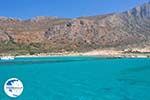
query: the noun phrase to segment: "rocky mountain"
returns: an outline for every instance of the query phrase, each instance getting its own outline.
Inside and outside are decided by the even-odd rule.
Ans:
[[[28,20],[21,20],[10,18],[4,17],[0,17],[0,53],[12,53],[19,54],[47,52],[51,52],[72,51],[88,51],[96,49],[107,48],[121,49],[134,48],[145,48],[150,46],[150,2],[124,12],[120,13],[115,13],[104,15],[96,16],[82,17],[74,19],[69,19],[53,17],[46,17],[42,16],[33,18]]]

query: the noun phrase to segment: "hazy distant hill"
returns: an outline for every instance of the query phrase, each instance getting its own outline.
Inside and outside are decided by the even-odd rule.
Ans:
[[[68,19],[53,17],[46,17],[42,16],[33,18],[29,20],[21,20],[10,18],[4,17],[0,17],[0,53],[15,53],[22,54],[31,53],[50,52],[73,51],[88,51],[101,48],[107,48],[112,47],[116,49],[125,49],[134,47],[138,48],[139,47],[145,48],[150,46],[150,3],[145,3],[144,5],[138,6],[128,11],[120,13],[116,13],[105,15],[86,17],[82,17],[74,19]]]

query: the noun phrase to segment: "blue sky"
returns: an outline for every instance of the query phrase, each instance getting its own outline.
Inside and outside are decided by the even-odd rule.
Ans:
[[[149,1],[150,0],[0,0],[0,16],[3,16],[12,17],[25,19],[30,18],[36,16],[56,16],[69,18],[73,18],[81,16],[89,16],[105,14],[115,12],[119,12],[131,9],[137,5],[139,5]]]

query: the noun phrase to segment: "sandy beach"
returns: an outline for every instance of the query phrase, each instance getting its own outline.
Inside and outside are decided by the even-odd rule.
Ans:
[[[63,56],[95,56],[108,57],[112,57],[127,58],[150,58],[150,53],[131,53],[119,50],[118,51],[116,50],[92,50],[94,51],[84,52],[68,52],[52,53],[43,53],[31,55],[30,54],[24,55],[14,56],[17,57],[21,58],[26,57],[48,57]]]

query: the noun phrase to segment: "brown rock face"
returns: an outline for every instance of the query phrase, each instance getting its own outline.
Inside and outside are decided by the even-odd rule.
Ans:
[[[9,41],[9,37],[8,36],[4,31],[0,30],[0,42],[5,41]]]
[[[107,48],[111,47],[118,48],[122,48],[122,49],[134,46],[135,47],[144,47],[149,46],[150,34],[150,3],[146,3],[145,5],[139,6],[136,7],[131,10],[121,13],[117,13],[100,16],[87,17],[83,17],[75,19],[65,19],[54,17],[44,17],[42,16],[33,18],[29,20],[23,21],[10,18],[2,17],[0,17],[0,37],[1,45],[5,43],[9,48],[13,47],[13,48],[17,48],[17,50],[23,50],[23,48],[27,48],[27,52],[29,50],[34,50],[42,52],[73,51],[86,51],[94,49],[103,48]],[[4,51],[1,46],[0,51]],[[11,48],[10,51],[13,51]],[[26,47],[21,47],[24,46]],[[15,51],[16,49],[13,50]]]

